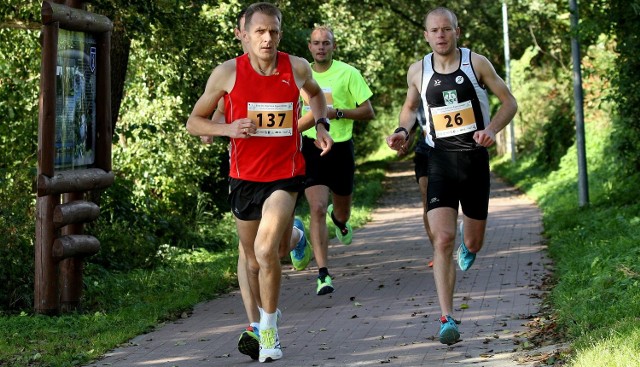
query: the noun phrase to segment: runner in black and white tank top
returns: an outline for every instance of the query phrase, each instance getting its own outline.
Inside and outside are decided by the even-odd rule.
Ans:
[[[420,93],[427,118],[427,124],[423,127],[426,132],[426,140],[429,145],[438,150],[453,151],[464,151],[483,148],[473,140],[473,135],[476,130],[482,130],[489,124],[490,118],[488,97],[485,88],[478,83],[471,61],[471,51],[466,48],[458,48],[461,55],[459,68],[455,72],[448,74],[441,74],[435,71],[432,64],[433,52],[426,55],[423,60],[423,69],[422,84]]]

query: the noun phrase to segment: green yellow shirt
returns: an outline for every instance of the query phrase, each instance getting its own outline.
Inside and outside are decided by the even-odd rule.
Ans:
[[[354,109],[369,99],[373,94],[359,71],[355,68],[343,62],[334,60],[328,70],[324,72],[315,72],[312,67],[313,77],[318,83],[324,92],[328,107],[343,110],[347,110]],[[353,119],[344,118],[331,120],[330,134],[334,142],[342,142],[347,141],[352,138]],[[316,137],[316,132],[314,128],[303,131],[303,135],[315,139]],[[303,114],[309,112],[308,100],[303,96]]]

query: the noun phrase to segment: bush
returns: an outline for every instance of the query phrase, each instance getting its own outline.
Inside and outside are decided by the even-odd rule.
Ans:
[[[32,307],[33,303],[34,263],[35,202],[35,196],[30,194],[33,176],[33,172],[26,170],[20,170],[11,174],[5,173],[0,179],[0,237],[1,241],[0,246],[0,312],[8,310]]]
[[[546,121],[542,126],[542,137],[540,145],[537,149],[536,162],[544,167],[553,170],[557,169],[563,156],[567,153],[567,149],[572,146],[575,140],[575,126],[572,118],[571,109],[571,105],[568,96],[565,94],[556,97],[550,101],[546,114]]]
[[[123,177],[118,177],[112,186],[103,193],[100,200],[101,214],[97,221],[87,226],[87,231],[100,240],[101,246],[99,253],[89,258],[88,261],[113,270],[125,270],[154,267],[163,263],[165,248],[176,247],[185,249],[202,248],[213,250],[225,248],[229,240],[228,236],[214,234],[217,228],[224,225],[222,217],[215,220],[205,208],[208,204],[204,194],[181,204],[190,210],[179,212],[154,196],[140,197],[134,194],[135,184]]]

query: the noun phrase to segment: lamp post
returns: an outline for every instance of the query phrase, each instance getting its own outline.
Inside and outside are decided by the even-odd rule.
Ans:
[[[504,53],[505,65],[506,83],[509,89],[511,89],[510,72],[510,58],[509,41],[508,20],[508,16],[506,0],[503,0],[502,6],[503,24]],[[515,128],[513,120],[509,125],[509,148],[511,152],[511,159],[514,164],[516,160]]]
[[[571,43],[573,67],[573,76],[574,98],[576,125],[576,140],[578,159],[578,184],[579,206],[583,207],[589,204],[588,182],[587,173],[585,142],[584,116],[583,109],[583,94],[581,74],[581,61],[579,40],[578,13],[577,0],[569,0],[569,4],[571,17],[571,24],[572,34]]]

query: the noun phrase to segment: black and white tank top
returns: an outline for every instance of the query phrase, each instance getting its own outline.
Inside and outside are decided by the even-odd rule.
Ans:
[[[426,55],[423,60],[423,68],[422,83],[420,92],[427,119],[424,126],[426,142],[432,147],[440,150],[453,151],[462,151],[483,148],[473,140],[473,135],[476,130],[482,130],[489,124],[490,118],[488,95],[484,87],[480,85],[476,77],[471,61],[471,51],[466,48],[458,48],[461,55],[459,68],[454,72],[449,74],[440,74],[433,69],[433,53]]]

